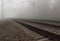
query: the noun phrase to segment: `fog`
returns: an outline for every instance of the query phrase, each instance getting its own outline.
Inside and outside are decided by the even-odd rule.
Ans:
[[[4,19],[7,19],[7,18],[17,18],[17,19],[43,19],[43,20],[54,20],[54,21],[60,21],[60,0],[4,0],[2,1],[2,0],[0,0],[0,19],[2,19],[2,15],[3,15],[3,17]],[[2,8],[3,8],[3,14],[2,14]],[[3,2],[3,5],[2,5],[2,2]],[[3,6],[3,7],[2,7]]]

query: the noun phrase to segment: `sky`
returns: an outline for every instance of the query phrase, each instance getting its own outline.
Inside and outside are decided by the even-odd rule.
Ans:
[[[17,18],[22,19],[20,18],[31,19],[38,19],[49,20],[53,20],[60,21],[60,0],[3,0],[3,18]],[[2,14],[2,0],[0,0],[0,19],[2,19],[2,16],[1,18]]]

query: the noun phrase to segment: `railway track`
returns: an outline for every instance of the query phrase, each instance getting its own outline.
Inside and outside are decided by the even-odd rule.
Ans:
[[[39,26],[39,24],[32,23],[27,21],[23,21],[23,20],[6,20],[6,21],[2,22],[2,24],[0,24],[0,41],[60,41],[60,34],[59,33],[56,33],[52,31],[48,31],[47,28],[46,29],[44,27],[46,26],[42,26],[41,25]],[[42,27],[42,29],[40,27]],[[50,30],[52,30],[51,28]],[[43,28],[44,28],[44,29]],[[45,29],[45,30],[44,29]],[[54,29],[55,30],[55,29]]]
[[[56,21],[50,21],[38,20],[23,20],[26,21],[38,24],[40,24],[51,27],[58,28],[59,30],[60,26],[60,22]]]
[[[16,20],[16,22],[23,24],[21,25],[26,25],[24,26],[32,30],[33,30],[37,33],[45,36],[46,37],[52,37],[50,38],[56,41],[59,41],[60,39],[60,33],[59,32],[60,30],[55,29],[57,28],[46,27],[48,26],[43,26],[33,23],[21,20]]]
[[[35,29],[33,28],[34,29],[29,29],[27,28],[28,26],[27,27],[21,24],[22,23],[17,24],[16,22],[16,25],[20,25],[18,26],[25,32],[26,36],[27,36],[34,41],[55,41],[53,39],[51,40],[52,39],[45,36],[39,34],[34,31],[31,31]],[[15,23],[14,20],[13,23]]]
[[[31,23],[31,21],[23,20],[18,20],[18,21],[31,25],[37,28],[45,30],[55,34],[60,35],[60,29],[57,28],[59,27],[55,28],[53,27],[55,26],[51,26],[49,25],[50,26],[42,24],[41,24],[37,22],[32,21]],[[51,25],[52,25],[52,24],[51,23]]]

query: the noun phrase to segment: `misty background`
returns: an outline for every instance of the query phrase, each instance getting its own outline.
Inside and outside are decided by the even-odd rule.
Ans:
[[[4,1],[0,0],[0,19],[5,18],[3,19],[11,18],[24,19],[38,19],[49,20],[60,21],[60,0],[2,0]],[[4,7],[2,7],[2,6],[3,6]],[[2,9],[3,8],[3,11]],[[3,13],[2,14],[2,12],[3,12]],[[3,16],[3,17],[2,18],[2,16]]]

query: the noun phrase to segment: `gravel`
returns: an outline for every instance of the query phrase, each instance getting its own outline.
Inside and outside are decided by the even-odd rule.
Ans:
[[[27,36],[24,31],[17,26],[8,21],[3,21],[5,22],[0,22],[0,41],[34,41],[32,40],[28,37]]]

